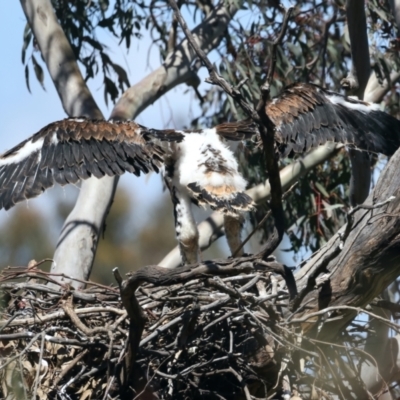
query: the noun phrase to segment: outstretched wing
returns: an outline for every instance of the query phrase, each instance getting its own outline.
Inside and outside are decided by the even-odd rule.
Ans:
[[[63,185],[93,176],[100,178],[106,175],[111,176],[120,175],[126,171],[139,175],[142,172],[157,171],[162,163],[163,149],[154,141],[182,141],[183,134],[175,131],[159,131],[141,126],[132,121],[116,121],[90,120],[83,118],[68,118],[48,125],[32,136],[4,154],[0,158],[0,208],[8,209],[20,201],[38,196],[45,190],[56,183]]]
[[[326,90],[311,84],[295,84],[286,88],[280,96],[267,103],[266,110],[267,115],[276,126],[276,140],[280,144],[279,148],[285,156],[292,152],[301,153],[329,141],[341,142],[359,149],[388,155],[392,155],[400,145],[400,121],[379,109],[378,105],[347,97],[337,93]]]
[[[237,215],[238,213],[252,209],[254,205],[253,201],[244,191],[246,187],[246,180],[239,174],[237,162],[233,154],[230,150],[220,139],[217,133],[217,128],[198,131],[185,132],[185,139],[179,144],[180,156],[175,167],[179,178],[179,185],[187,188],[192,199],[200,205],[209,205],[212,209],[217,210],[229,215]]]

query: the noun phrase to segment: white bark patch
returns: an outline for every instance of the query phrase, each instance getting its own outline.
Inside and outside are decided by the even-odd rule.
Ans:
[[[35,142],[32,141],[32,139],[25,143],[26,144],[15,153],[6,157],[7,158],[0,158],[0,167],[5,165],[14,164],[18,163],[30,156],[33,153],[41,150],[42,146],[43,146],[44,138],[41,138]]]
[[[358,101],[354,100],[354,102],[349,102],[351,101],[346,100],[346,98],[339,95],[334,94],[330,95],[326,95],[327,98],[332,104],[345,106],[346,108],[364,113],[368,113],[372,111],[379,111],[381,107],[377,104]]]

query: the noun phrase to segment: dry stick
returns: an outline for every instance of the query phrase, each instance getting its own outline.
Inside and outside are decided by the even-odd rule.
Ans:
[[[64,310],[62,312],[61,310],[51,314],[40,316],[40,319],[33,317],[17,319],[11,322],[7,321],[0,321],[0,328],[2,328],[6,325],[13,326],[25,324],[29,325],[42,323],[50,321],[54,319],[62,318],[67,315]],[[79,314],[86,314],[104,312],[112,312],[120,315],[124,315],[126,314],[125,310],[109,307],[89,307],[75,310],[74,313]]]
[[[378,315],[364,309],[358,307],[348,306],[332,306],[316,312],[310,313],[301,318],[293,319],[290,321],[284,322],[284,324],[288,324],[301,323],[307,321],[307,320],[316,316],[320,316],[326,313],[333,311],[344,310],[351,311],[355,311],[358,313],[364,313],[368,315],[381,321],[386,324],[400,334],[400,325]]]
[[[21,377],[21,381],[24,382],[24,369],[22,361],[22,354],[19,358],[19,372]],[[28,400],[27,392],[27,388],[25,384],[21,385],[23,386],[24,392],[24,396],[25,400]]]
[[[271,197],[270,206],[275,222],[274,229],[270,237],[259,254],[264,260],[277,248],[283,237],[285,229],[285,219],[282,201],[282,187],[280,178],[280,174],[278,162],[278,156],[275,152],[275,126],[266,113],[266,106],[270,96],[270,88],[273,78],[275,69],[277,48],[282,41],[287,30],[290,16],[293,8],[286,9],[282,7],[285,13],[280,33],[277,38],[272,44],[272,54],[271,61],[266,81],[261,87],[261,98],[257,107],[258,114],[262,123],[259,126],[263,146],[265,161],[271,188]],[[295,282],[293,276],[291,281]]]
[[[25,347],[20,353],[8,359],[5,363],[0,365],[0,370],[4,368],[8,365],[13,361],[18,358],[23,356],[38,338],[48,330],[43,331],[45,332],[41,332],[35,335],[32,339]]]
[[[246,397],[246,400],[252,400],[252,395],[251,397],[250,392],[247,385],[244,381],[243,377],[235,370],[231,367],[228,370],[236,377],[239,382],[243,387],[244,392]]]
[[[174,0],[168,0],[175,13],[176,18],[181,26],[186,37],[197,55],[207,68],[210,75],[209,79],[206,79],[206,82],[220,86],[228,94],[236,101],[237,101],[249,117],[251,117],[255,121],[259,123],[261,122],[257,113],[251,105],[247,103],[239,91],[237,87],[233,87],[223,78],[217,73],[214,67],[203,50],[199,47],[181,14],[179,8]]]
[[[137,286],[133,288],[129,286],[129,279],[124,281],[119,272],[118,268],[114,268],[113,273],[115,278],[118,283],[121,295],[121,299],[130,319],[129,331],[128,348],[127,355],[125,358],[125,365],[123,381],[123,388],[127,389],[130,383],[134,381],[134,366],[141,337],[147,320],[146,316],[135,295],[135,291]]]
[[[269,217],[271,215],[271,211],[270,209],[262,219],[252,231],[241,244],[238,248],[232,255],[233,258],[237,257],[236,256],[239,252],[247,243],[252,237],[255,233],[263,224]],[[297,184],[299,182],[295,182],[285,193],[282,197],[282,200],[286,199],[286,198],[291,192]]]
[[[117,294],[119,293],[118,289],[95,282],[83,280],[67,276],[61,273],[54,273],[43,271],[35,267],[47,261],[50,261],[50,259],[45,259],[34,265],[34,268],[30,267],[8,267],[3,270],[0,275],[1,276],[8,275],[0,279],[0,282],[11,279],[29,277],[38,278],[38,274],[40,279],[44,279],[55,284],[60,287],[66,289],[70,289],[69,286],[61,283],[52,279],[51,276],[57,277],[61,277],[87,285],[95,286]]]
[[[40,374],[41,366],[43,358],[44,346],[45,338],[45,334],[46,333],[42,332],[41,345],[40,349],[40,353],[37,370],[36,373],[34,390],[33,399],[36,399],[37,391],[39,382],[39,378]]]
[[[107,328],[101,327],[92,328],[88,328],[79,318],[75,312],[72,305],[72,298],[70,297],[67,301],[62,303],[62,307],[65,313],[71,320],[78,329],[82,331],[85,335],[90,336],[94,335],[98,333],[108,333],[111,331]]]
[[[62,379],[65,375],[66,376],[71,369],[88,353],[88,349],[85,349],[79,353],[74,359],[69,362],[65,368],[63,368],[59,375],[55,379],[53,383],[53,387],[57,387],[58,384]]]
[[[155,372],[146,383],[144,387],[141,392],[134,397],[133,400],[137,400],[141,398],[140,397],[146,390],[148,386],[154,378],[156,374],[157,371],[162,367],[165,362],[169,360],[169,357],[166,358],[166,359],[162,361],[158,367],[156,368]]]

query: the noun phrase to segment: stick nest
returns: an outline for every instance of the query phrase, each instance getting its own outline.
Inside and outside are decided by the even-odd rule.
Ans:
[[[164,286],[143,282],[135,292],[135,298],[140,306],[145,320],[143,332],[139,335],[140,343],[135,347],[132,336],[135,331],[135,321],[130,325],[118,288],[88,283],[87,289],[78,291],[56,284],[49,275],[33,266],[27,269],[6,268],[0,278],[0,398],[15,399],[31,398],[54,399],[158,398],[163,399],[214,398],[222,399],[263,397],[282,381],[280,371],[282,359],[287,352],[281,340],[293,340],[289,335],[284,339],[276,324],[280,318],[277,307],[281,301],[287,301],[288,294],[283,291],[268,292],[277,280],[270,272],[260,271],[245,275],[238,273],[227,277],[207,276]],[[52,280],[52,287],[45,284]]]

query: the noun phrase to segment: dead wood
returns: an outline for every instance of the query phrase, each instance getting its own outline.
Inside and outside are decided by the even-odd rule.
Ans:
[[[0,277],[0,290],[2,307],[0,325],[0,366],[1,396],[11,399],[29,397],[53,398],[56,392],[60,398],[75,398],[87,389],[94,398],[112,397],[184,399],[189,398],[281,398],[289,392],[300,394],[302,398],[337,396],[341,398],[365,399],[369,397],[357,366],[366,361],[379,367],[378,362],[364,351],[364,338],[350,334],[351,329],[371,335],[367,322],[361,327],[352,322],[354,315],[364,312],[399,332],[400,326],[364,308],[391,282],[397,277],[400,271],[400,178],[399,173],[400,151],[391,158],[367,204],[355,208],[349,215],[348,224],[293,275],[289,269],[270,258],[265,261],[258,255],[226,260],[214,260],[170,270],[155,266],[145,267],[120,281],[120,290],[86,282],[89,288],[81,292],[60,284],[57,290],[43,284],[54,279],[52,274],[42,272],[33,264],[26,268],[5,269]]]

